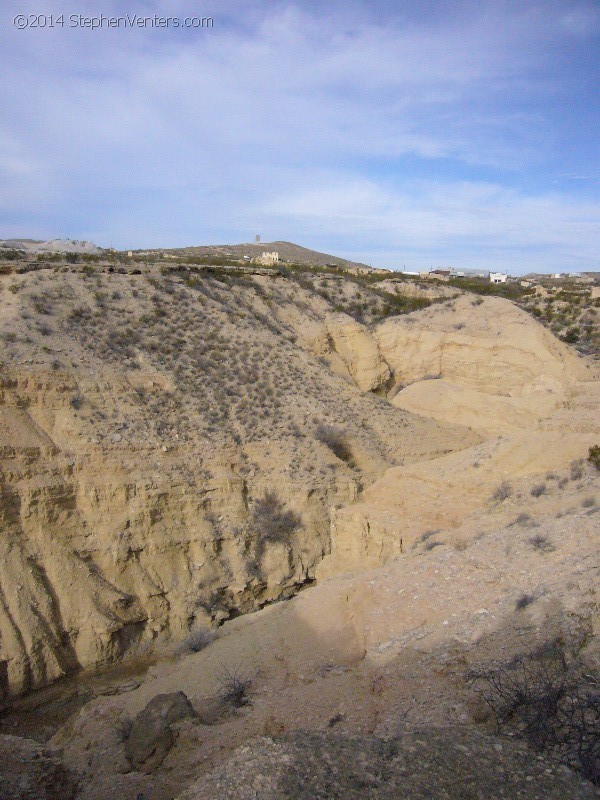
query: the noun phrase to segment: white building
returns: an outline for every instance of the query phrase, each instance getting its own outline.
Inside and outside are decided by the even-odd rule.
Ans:
[[[508,279],[508,275],[504,273],[490,272],[489,279],[490,277],[490,282],[495,284],[506,283]]]
[[[261,257],[254,258],[254,263],[259,264],[265,266],[272,266],[279,262],[279,256],[278,252],[263,252]]]

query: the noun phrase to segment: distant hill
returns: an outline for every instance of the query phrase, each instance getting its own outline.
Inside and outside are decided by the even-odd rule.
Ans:
[[[332,265],[350,267],[354,266],[367,267],[367,265],[309,249],[290,242],[280,241],[267,242],[231,245],[219,245],[201,246],[163,250],[162,252],[185,255],[229,257],[239,259],[245,256],[252,258],[261,256],[263,252],[278,252],[281,260],[293,263],[312,265]]]
[[[53,253],[68,252],[98,254],[102,251],[93,242],[67,239],[40,240],[25,239],[9,239],[5,240],[0,240],[0,248],[20,250],[29,253],[37,253],[48,252]]]

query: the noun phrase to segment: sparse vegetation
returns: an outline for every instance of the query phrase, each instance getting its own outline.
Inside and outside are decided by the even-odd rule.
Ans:
[[[550,542],[547,536],[540,534],[534,536],[529,539],[529,542],[536,551],[546,553],[554,551],[555,549],[554,545]]]
[[[253,681],[247,677],[242,677],[237,669],[233,671],[222,665],[218,678],[219,687],[218,696],[219,702],[223,705],[235,710],[242,708],[251,704],[251,699],[249,695],[249,691]]]
[[[570,657],[561,642],[556,642],[545,650],[518,656],[508,663],[497,663],[482,669],[472,670],[467,677],[491,712],[498,731],[524,737],[535,749],[549,754],[576,770],[596,784],[600,783],[600,676],[586,666],[576,657]],[[527,601],[524,607],[530,603],[530,595],[525,595]]]
[[[502,481],[494,491],[491,497],[492,501],[500,503],[509,498],[513,494],[513,490],[511,484],[507,481]]]
[[[190,631],[183,641],[180,642],[177,648],[178,655],[185,655],[189,653],[196,653],[200,652],[210,645],[214,641],[216,634],[214,630],[206,627],[196,627]]]
[[[515,610],[520,611],[524,609],[533,603],[536,599],[534,595],[527,593],[523,593],[518,598],[515,603]]]
[[[526,527],[532,525],[532,519],[531,515],[525,512],[521,512],[517,517],[513,523],[510,524],[515,525]]]
[[[596,469],[600,471],[600,445],[595,445],[589,448],[588,460]]]
[[[547,492],[547,487],[545,483],[537,484],[530,489],[530,493],[533,497],[537,498],[541,496]]]
[[[251,518],[251,528],[257,531],[262,541],[266,542],[289,541],[290,537],[301,525],[301,518],[295,513],[286,509],[274,492],[267,492],[263,497],[258,499],[253,508]]]

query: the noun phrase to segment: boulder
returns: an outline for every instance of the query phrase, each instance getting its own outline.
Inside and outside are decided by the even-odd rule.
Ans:
[[[173,723],[189,717],[195,717],[195,711],[184,693],[180,691],[172,693],[156,695],[134,719],[131,730],[125,745],[126,756],[132,768],[144,772],[152,772],[161,764],[173,746],[176,737],[172,727]]]

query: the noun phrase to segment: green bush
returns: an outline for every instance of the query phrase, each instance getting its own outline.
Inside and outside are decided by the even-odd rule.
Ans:
[[[600,445],[595,445],[589,448],[589,452],[588,459],[591,464],[596,467],[596,469],[600,471]]]

